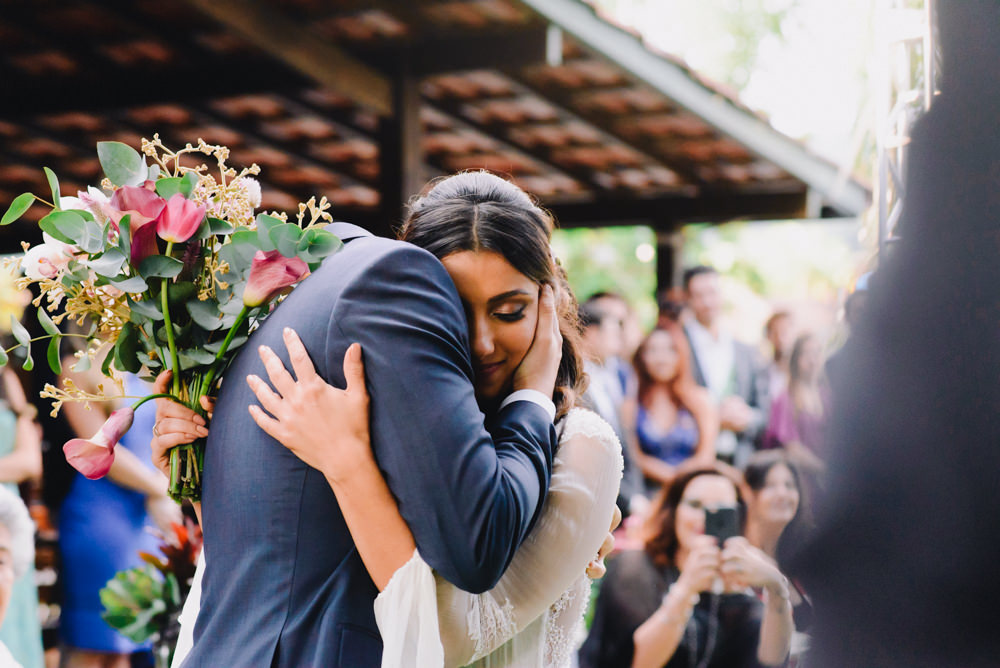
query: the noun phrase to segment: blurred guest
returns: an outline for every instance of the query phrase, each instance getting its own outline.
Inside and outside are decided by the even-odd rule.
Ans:
[[[106,477],[91,481],[78,474],[62,504],[59,529],[64,600],[60,620],[60,634],[63,645],[63,668],[129,668],[131,653],[148,651],[148,647],[137,645],[110,627],[101,617],[103,609],[98,592],[117,572],[141,564],[138,551],[157,553],[157,540],[145,529],[152,521],[165,533],[172,522],[182,522],[179,508],[167,495],[167,479],[151,466],[150,444],[156,408],[150,403],[137,409],[132,427],[119,442],[113,466]],[[62,410],[77,435],[88,438],[99,430],[109,413],[104,410],[89,410],[80,403],[66,403]],[[79,388],[93,392],[101,377],[92,371],[69,375]],[[149,386],[132,375],[125,377],[125,395],[142,396],[149,393]]]
[[[740,506],[739,477],[720,463],[684,470],[661,495],[652,517],[653,530],[644,550],[624,552],[611,561],[597,600],[592,627],[579,655],[581,668],[635,668],[688,667],[725,668],[782,665],[787,657],[793,628],[788,583],[771,559],[741,536],[731,537],[720,547],[715,538],[706,534],[706,511]],[[765,590],[766,604],[746,588],[759,586]]]
[[[816,532],[799,558],[804,580],[817,608],[810,667],[875,666],[882,668],[995,668],[1000,656],[1000,578],[995,577],[1000,550],[998,476],[1000,469],[1000,290],[1000,134],[995,130],[1000,107],[1000,3],[991,0],[934,3],[940,49],[940,93],[910,134],[899,242],[891,246],[869,286],[866,310],[854,328],[839,382],[831,373],[835,395],[827,504],[820,508]]]
[[[786,575],[791,575],[786,570],[789,559],[804,542],[811,520],[808,496],[797,466],[782,450],[760,451],[751,456],[744,471],[744,492],[747,508],[745,536],[752,545],[760,549],[780,567]],[[794,576],[790,581],[791,587],[790,593],[796,630],[803,631],[808,628],[812,619],[812,607]]]
[[[613,371],[617,375],[623,397],[628,394],[634,381],[631,365],[626,362],[642,337],[640,329],[638,336],[634,330],[635,319],[631,308],[623,296],[613,292],[603,291],[592,294],[584,303],[589,307],[593,307],[604,314],[610,328],[616,327],[621,330],[609,336],[610,347],[603,366]]]
[[[765,336],[771,347],[772,354],[770,363],[766,369],[768,384],[768,397],[771,402],[780,395],[787,387],[789,367],[789,359],[794,339],[794,325],[791,315],[788,311],[778,310],[767,321],[765,325]]]
[[[5,488],[14,494],[18,494],[18,483],[41,476],[41,435],[35,419],[36,409],[28,403],[18,377],[8,366],[0,370],[0,488]],[[0,625],[0,640],[24,668],[41,668],[44,664],[37,589],[35,581],[33,564],[29,564],[16,581],[10,594],[8,616]]]
[[[11,606],[15,582],[23,579],[29,574],[34,558],[34,528],[25,505],[17,494],[4,486],[0,486],[0,623],[11,618]],[[0,665],[4,668],[23,668],[6,645],[4,640],[0,639]],[[24,614],[15,609],[12,614]]]
[[[584,369],[588,376],[588,384],[581,403],[596,412],[612,426],[622,445],[625,466],[617,503],[624,517],[643,511],[646,505],[642,476],[637,460],[635,440],[623,427],[622,410],[625,398],[619,376],[614,368],[609,367],[607,362],[621,350],[622,327],[616,317],[595,303],[589,301],[579,306],[579,317],[582,330],[581,345],[584,361]]]
[[[654,330],[643,340],[635,354],[634,365],[638,382],[638,393],[634,414],[626,416],[626,424],[633,425],[639,448],[639,463],[644,476],[658,487],[670,484],[675,476],[677,467],[693,457],[707,464],[715,458],[714,446],[718,430],[718,419],[711,397],[706,390],[695,383],[691,375],[689,353],[684,335],[676,324],[667,328]]]
[[[811,334],[804,334],[797,339],[790,354],[788,387],[772,404],[764,441],[764,448],[784,448],[796,463],[811,474],[821,473],[824,468],[823,459],[827,425],[829,414],[829,392],[822,378],[822,351],[817,338]]]
[[[679,324],[684,310],[686,296],[683,288],[675,286],[665,290],[660,291],[657,296],[657,300],[658,314],[656,328],[665,328],[672,324]]]
[[[866,309],[869,296],[868,290],[871,272],[860,275],[844,302],[844,320],[848,335],[842,346],[829,356],[825,364],[826,376],[833,388],[844,380],[845,361],[853,344],[852,340],[853,334]]]
[[[692,369],[696,383],[708,389],[719,408],[720,430],[716,443],[716,454],[720,459],[742,465],[755,448],[767,422],[768,411],[767,378],[761,369],[753,348],[735,340],[722,322],[722,296],[718,274],[712,267],[698,266],[684,271],[684,287],[692,317],[687,319],[684,326],[692,351]]]

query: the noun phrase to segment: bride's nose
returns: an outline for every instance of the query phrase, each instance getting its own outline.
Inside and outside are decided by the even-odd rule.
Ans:
[[[495,349],[495,344],[491,329],[483,318],[474,318],[470,324],[471,343],[473,355],[477,358],[484,359],[492,355]]]

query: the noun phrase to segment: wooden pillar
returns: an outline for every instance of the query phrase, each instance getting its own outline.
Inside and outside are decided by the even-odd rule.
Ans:
[[[381,200],[379,222],[373,226],[371,231],[382,236],[394,236],[403,219],[405,203],[425,185],[420,117],[419,80],[412,75],[404,57],[392,79],[393,112],[391,117],[381,117],[379,131],[380,191]]]
[[[680,285],[681,275],[683,271],[681,256],[683,244],[682,236],[674,225],[668,226],[656,226],[656,237],[657,251],[656,260],[657,294],[666,293],[669,289]]]

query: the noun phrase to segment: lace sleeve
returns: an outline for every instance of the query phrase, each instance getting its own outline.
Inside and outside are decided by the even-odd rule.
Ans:
[[[438,578],[438,598],[440,629],[447,665],[464,665],[491,654],[492,665],[505,665],[492,654],[530,625],[540,631],[536,644],[540,650],[546,641],[544,625],[533,624],[578,583],[588,563],[593,560],[609,529],[623,468],[621,447],[610,426],[594,413],[574,408],[560,426],[560,446],[554,459],[553,474],[545,505],[536,525],[518,550],[507,570],[494,589],[479,595],[464,592]],[[519,653],[529,639],[519,636]]]

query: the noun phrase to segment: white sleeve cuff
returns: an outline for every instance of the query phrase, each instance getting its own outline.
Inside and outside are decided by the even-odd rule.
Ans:
[[[554,421],[556,413],[556,409],[552,399],[537,390],[529,389],[523,389],[514,392],[506,397],[501,404],[501,409],[514,402],[519,401],[529,401],[536,404],[545,410],[548,415],[550,420]]]

